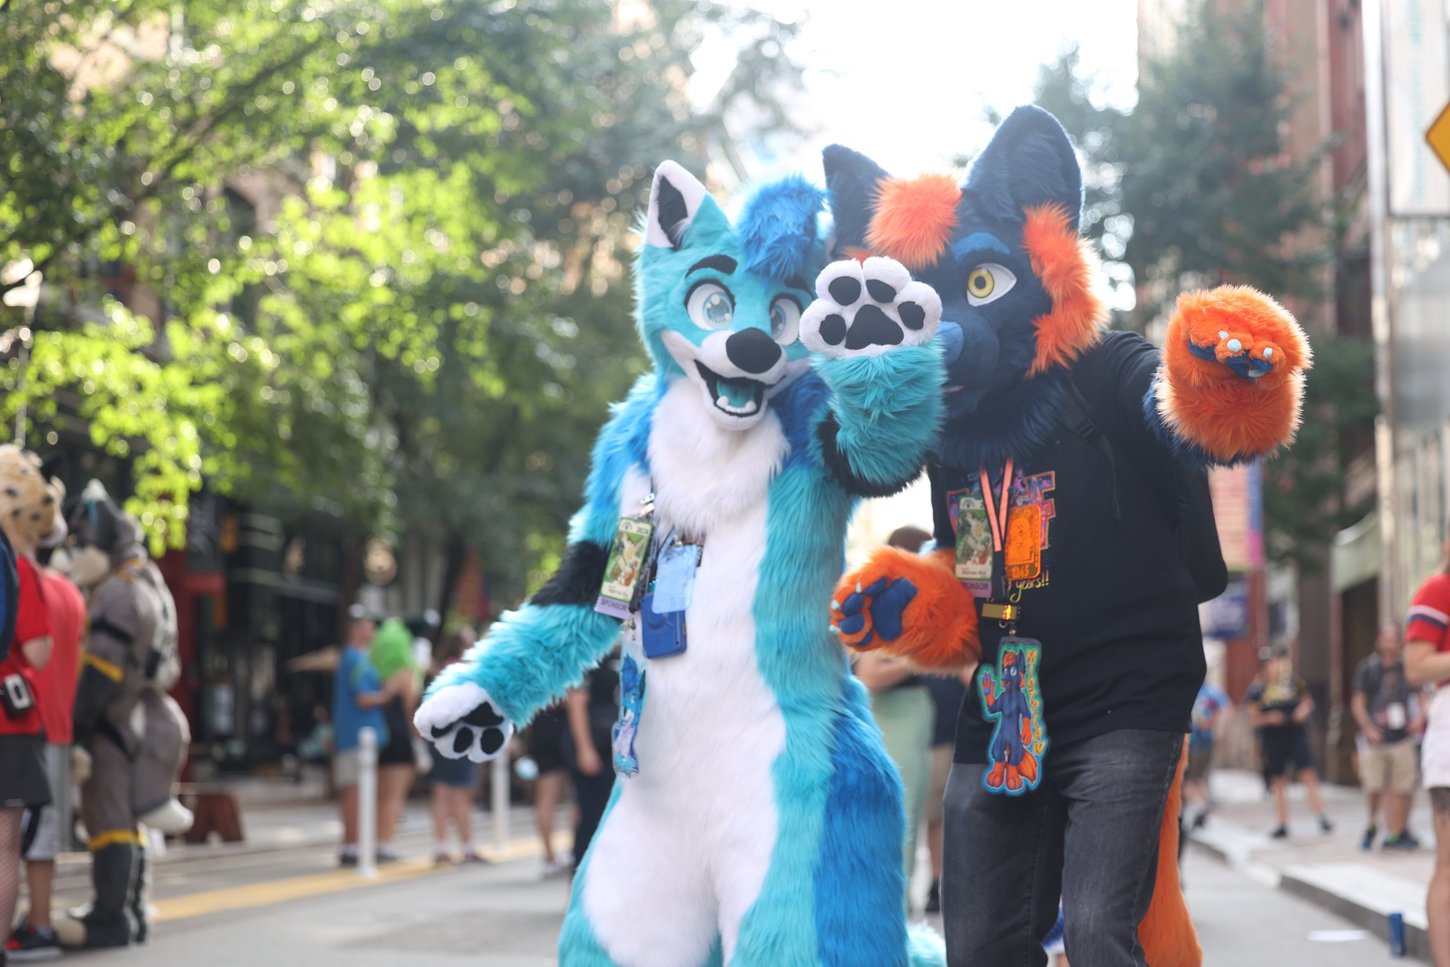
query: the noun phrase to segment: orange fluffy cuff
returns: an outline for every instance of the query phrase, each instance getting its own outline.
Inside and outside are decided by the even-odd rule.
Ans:
[[[1167,330],[1163,367],[1156,385],[1156,402],[1160,419],[1172,435],[1206,452],[1213,460],[1226,462],[1268,455],[1292,441],[1301,419],[1305,372],[1313,362],[1308,342],[1292,315],[1267,296],[1251,288],[1224,286],[1210,291],[1186,293],[1179,298]],[[1229,365],[1247,360],[1269,369],[1252,380],[1233,371]]]
[[[979,659],[981,652],[975,600],[954,575],[950,550],[921,555],[894,548],[882,548],[864,565],[844,576],[836,590],[835,599],[842,602],[859,585],[865,587],[884,577],[891,579],[906,578],[918,592],[904,610],[902,635],[890,642],[876,637],[870,649],[905,659],[923,670],[956,670]]]

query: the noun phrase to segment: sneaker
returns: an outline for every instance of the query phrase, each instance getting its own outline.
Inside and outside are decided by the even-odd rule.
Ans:
[[[1272,839],[1287,839],[1288,835],[1288,830],[1286,825],[1281,825],[1271,832],[1270,837]]]
[[[1190,824],[1190,830],[1199,830],[1205,827],[1208,817],[1209,809],[1205,807],[1196,813]]]
[[[1366,828],[1361,841],[1360,848],[1363,850],[1370,850],[1373,846],[1378,830],[1376,825],[1371,825]],[[1386,845],[1388,844],[1388,840],[1386,840]]]
[[[932,880],[924,909],[928,913],[939,913],[941,910],[939,880]]]
[[[4,955],[6,959],[16,962],[24,962],[50,959],[60,956],[61,951],[56,932],[50,928],[37,927],[26,920],[18,926],[5,944]]]
[[[453,864],[453,857],[447,850],[437,850],[434,855],[434,862],[435,866],[446,866]]]
[[[493,862],[475,849],[468,849],[463,856],[463,862],[466,864],[479,864],[486,865]]]
[[[1318,817],[1318,824],[1323,834],[1328,834],[1332,832],[1334,828],[1333,824],[1327,816],[1321,813]]]
[[[1408,845],[1408,848],[1418,848],[1424,844],[1407,828],[1399,836],[1400,841]]]
[[[345,851],[339,854],[339,866],[344,867],[356,867],[358,864],[358,856],[356,852]]]
[[[571,867],[567,864],[545,858],[542,862],[541,871],[541,878],[548,879],[568,874]]]
[[[386,863],[396,862],[402,859],[401,854],[391,846],[382,846],[377,849],[376,860],[379,864]]]
[[[1418,849],[1421,844],[1410,834],[1402,833],[1397,835],[1388,836],[1382,843],[1382,850],[1412,851]]]

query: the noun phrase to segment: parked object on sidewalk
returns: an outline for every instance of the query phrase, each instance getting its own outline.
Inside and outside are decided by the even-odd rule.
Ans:
[[[1393,911],[1388,917],[1389,946],[1392,956],[1403,957],[1407,955],[1407,947],[1403,914]]]
[[[746,203],[737,230],[697,178],[668,161],[656,169],[636,271],[640,332],[655,366],[616,408],[597,439],[586,495],[559,572],[527,603],[497,622],[465,663],[440,675],[416,720],[446,754],[484,759],[501,751],[510,731],[573,685],[623,635],[621,715],[612,737],[617,780],[612,804],[579,868],[559,949],[561,963],[706,963],[724,956],[740,964],[904,964],[911,955],[942,962],[943,950],[909,946],[900,858],[904,826],[900,787],[836,640],[821,619],[843,557],[845,530],[857,496],[900,490],[919,473],[941,406],[936,296],[893,261],[848,259],[823,270],[822,192],[797,178],[763,187]]]
[[[943,919],[954,964],[1037,963],[1059,885],[1065,892],[1068,955],[1084,965],[1146,961],[1159,965],[1199,962],[1200,956],[1174,863],[1179,833],[1174,772],[1205,665],[1196,605],[1221,593],[1227,580],[1208,493],[1206,465],[1251,462],[1288,444],[1297,429],[1310,350],[1291,314],[1259,292],[1231,285],[1179,296],[1160,351],[1137,334],[1111,331],[1096,257],[1081,234],[1082,178],[1074,147],[1055,117],[1025,105],[1004,119],[961,183],[947,174],[895,179],[865,156],[834,145],[825,154],[838,245],[853,253],[896,256],[935,288],[943,304],[941,335],[947,371],[944,423],[929,465],[937,552],[923,556],[884,549],[838,584],[835,622],[846,644],[901,655],[925,667],[951,667],[980,656],[973,692],[959,715],[954,769],[947,787]],[[1154,854],[1137,846],[1158,843],[1153,893],[1116,888],[1154,876]],[[1036,863],[1023,856],[1027,842],[1046,846]]]

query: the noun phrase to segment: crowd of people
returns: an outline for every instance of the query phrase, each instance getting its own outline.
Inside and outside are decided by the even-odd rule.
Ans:
[[[347,635],[334,675],[331,727],[331,779],[337,795],[343,828],[339,865],[349,867],[358,865],[360,741],[363,728],[373,728],[377,741],[376,859],[382,864],[402,858],[395,841],[406,801],[420,774],[429,779],[435,864],[488,862],[473,840],[471,814],[481,780],[479,766],[466,758],[449,758],[417,734],[412,716],[428,683],[448,666],[461,660],[477,637],[471,628],[461,627],[444,634],[436,650],[398,618],[384,618],[360,604],[350,608]],[[573,872],[602,817],[614,779],[610,736],[617,712],[618,658],[611,655],[562,700],[538,715],[520,743],[516,772],[531,785],[545,877]],[[575,818],[571,850],[557,851],[554,830],[557,814],[572,784]]]

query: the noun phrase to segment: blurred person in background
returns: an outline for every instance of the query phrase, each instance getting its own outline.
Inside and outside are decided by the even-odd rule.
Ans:
[[[581,687],[570,690],[566,700],[566,710],[574,764],[571,770],[577,808],[573,853],[573,868],[577,870],[599,825],[613,787],[612,729],[618,715],[619,671],[620,656],[617,649],[586,675]]]
[[[917,836],[928,778],[935,708],[923,676],[917,675],[907,661],[875,652],[861,652],[852,654],[854,674],[870,692],[872,714],[882,734],[887,754],[897,766],[903,784],[906,832],[903,848],[903,864],[909,893],[915,868]],[[887,541],[887,545],[916,553],[932,536],[921,528],[907,526],[894,530]],[[911,909],[909,894],[905,904]]]
[[[380,746],[386,742],[387,734],[382,708],[393,695],[385,688],[369,657],[369,650],[377,629],[376,618],[358,603],[350,608],[347,644],[341,653],[334,678],[332,717],[333,723],[333,782],[338,794],[343,830],[343,837],[339,860],[344,867],[357,865],[358,819],[359,735],[364,726],[374,729]]]
[[[418,768],[414,739],[416,735],[412,722],[421,692],[419,670],[414,660],[413,636],[401,621],[390,617],[382,623],[373,639],[369,656],[389,696],[382,708],[387,737],[380,742],[378,760],[378,862],[390,862],[401,858],[394,845],[398,825]]]
[[[467,758],[449,759],[430,744],[433,763],[431,773],[431,811],[435,835],[434,862],[439,865],[451,863],[454,858],[448,846],[450,823],[458,837],[463,862],[488,862],[474,845],[471,836],[471,813],[481,767]],[[437,676],[444,668],[461,660],[464,651],[474,643],[476,635],[471,628],[462,627],[444,636],[431,678]]]
[[[1309,801],[1323,833],[1332,833],[1333,825],[1325,812],[1320,794],[1317,772],[1313,764],[1305,724],[1313,711],[1314,703],[1305,682],[1291,672],[1287,649],[1270,647],[1262,652],[1260,674],[1251,685],[1245,700],[1254,727],[1261,729],[1265,772],[1270,782],[1278,825],[1270,834],[1275,840],[1288,837],[1287,785],[1290,769],[1306,789]]]
[[[924,829],[931,867],[932,877],[924,909],[928,913],[940,913],[940,882],[943,858],[944,814],[945,789],[953,761],[957,717],[976,665],[970,665],[957,677],[926,676],[923,680],[932,700],[934,712],[929,761],[929,776],[923,810]]]
[[[1206,824],[1211,805],[1210,780],[1217,732],[1232,706],[1227,694],[1216,685],[1206,680],[1200,688],[1191,712],[1187,763],[1183,788],[1184,804],[1183,817],[1192,829],[1202,828]],[[1180,837],[1180,856],[1184,845],[1184,839]]]
[[[567,738],[569,728],[566,703],[560,702],[549,706],[537,714],[530,728],[529,748],[532,768],[525,766],[523,759],[518,764],[521,778],[534,779],[534,810],[536,826],[543,850],[542,875],[546,878],[568,873],[573,867],[573,860],[560,860],[555,851],[553,833],[558,810],[569,780],[570,747]]]
[[[1411,685],[1437,684],[1437,690],[1429,708],[1421,761],[1424,784],[1430,795],[1436,845],[1434,869],[1427,893],[1427,934],[1433,961],[1437,967],[1450,967],[1450,689],[1443,686],[1450,681],[1450,564],[1450,539],[1442,549],[1445,556],[1441,569],[1422,584],[1414,596],[1408,615],[1404,664]]]
[[[52,798],[46,774],[42,718],[35,699],[35,670],[45,666],[51,649],[48,622],[32,568],[29,580],[24,577],[27,562],[17,558],[8,540],[0,530],[0,588],[3,592],[4,614],[0,618],[0,646],[0,750],[0,923],[12,924],[19,892],[21,859],[25,848],[25,815],[47,805]],[[0,965],[9,954],[0,951]]]
[[[1373,847],[1378,831],[1378,818],[1382,803],[1386,834],[1382,846],[1386,849],[1413,850],[1421,844],[1407,827],[1415,786],[1418,763],[1417,741],[1425,726],[1419,693],[1405,675],[1399,626],[1386,623],[1376,638],[1375,652],[1361,661],[1356,669],[1352,686],[1351,709],[1360,730],[1357,752],[1361,783],[1367,797],[1368,822],[1360,844],[1364,851]]]

